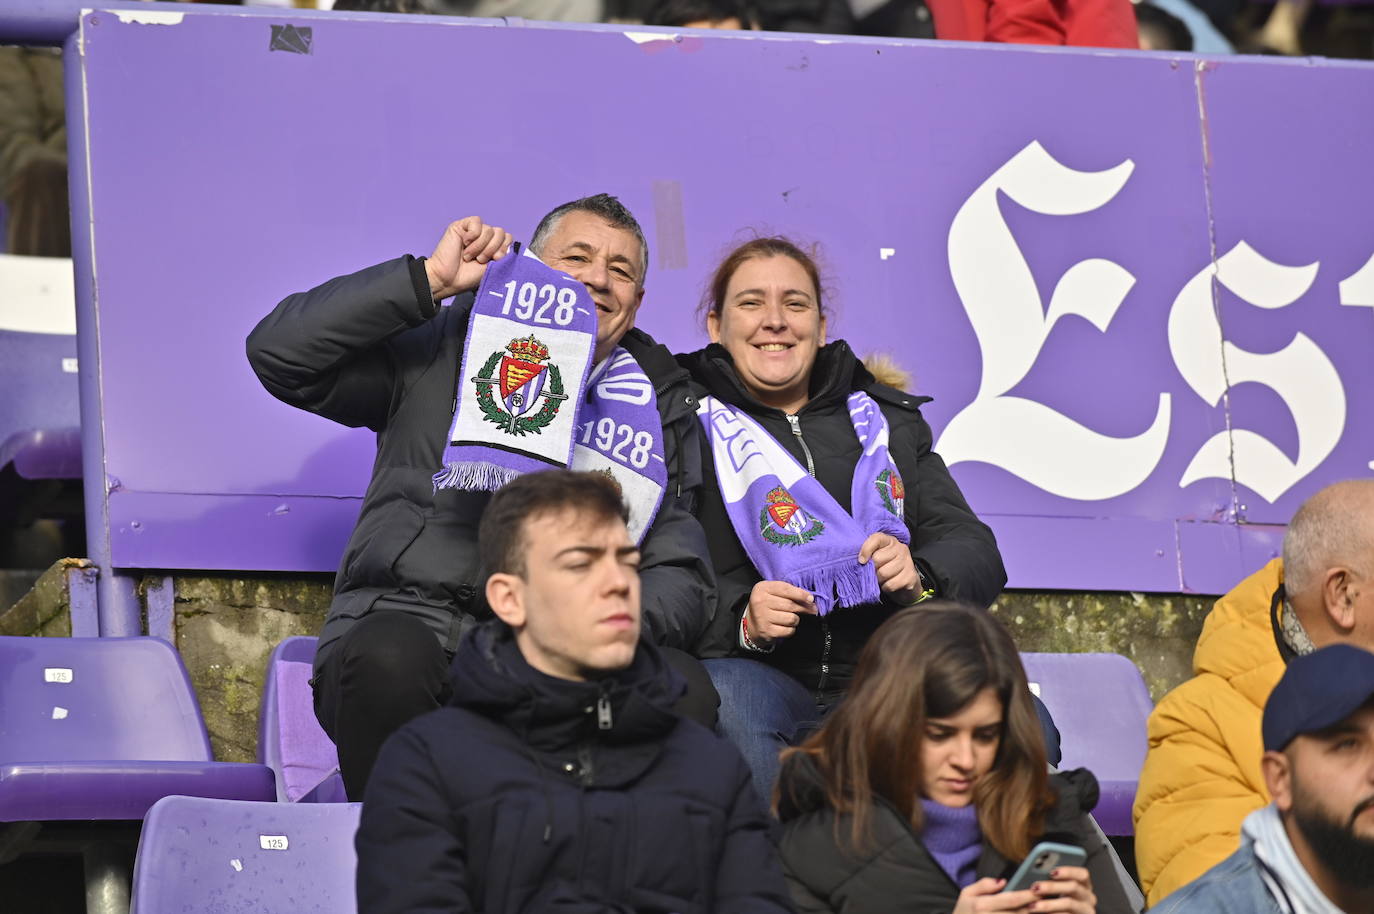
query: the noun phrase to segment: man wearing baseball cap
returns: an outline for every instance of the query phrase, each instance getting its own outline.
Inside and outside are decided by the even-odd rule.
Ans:
[[[1243,823],[1241,847],[1233,855],[1152,908],[1152,914],[1208,914],[1367,914],[1374,911],[1374,653],[1339,643],[1293,659],[1269,697],[1262,716],[1263,774],[1273,803],[1249,815]]]

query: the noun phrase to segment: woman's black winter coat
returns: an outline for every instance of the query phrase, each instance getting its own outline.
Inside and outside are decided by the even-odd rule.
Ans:
[[[837,816],[826,800],[823,783],[814,762],[807,756],[791,756],[781,774],[779,816],[784,826],[780,849],[787,881],[797,914],[951,914],[961,890],[933,858],[907,820],[882,799],[875,801],[871,825],[871,840],[856,852],[849,844],[850,820],[848,815]],[[1134,914],[1120,883],[1107,846],[1087,817],[1099,798],[1098,782],[1086,768],[1052,775],[1049,781],[1058,801],[1048,814],[1043,835],[1032,841],[1047,840],[1083,847],[1088,854],[1087,866],[1097,899],[1096,914]],[[1021,861],[1007,859],[986,842],[976,867],[977,877],[1010,878]]]
[[[910,549],[917,569],[939,597],[987,607],[999,594],[1007,578],[992,531],[975,516],[932,444],[932,434],[918,407],[931,398],[915,396],[877,382],[843,340],[821,348],[813,371],[809,402],[796,413],[796,433],[784,411],[762,405],[741,384],[729,353],[718,343],[678,358],[704,393],[746,411],[806,468],[809,451],[817,479],[846,511],[851,510],[851,485],[861,449],[845,403],[852,391],[863,390],[877,402],[890,427],[889,449],[906,488],[905,521],[911,536]],[[706,535],[717,578],[718,606],[713,622],[697,648],[701,657],[747,656],[771,664],[817,692],[838,692],[847,687],[864,642],[897,608],[885,603],[839,610],[824,619],[804,615],[793,637],[779,640],[772,654],[746,653],[738,645],[738,631],[753,586],[761,580],[732,527],[722,499],[709,444],[703,440],[701,505],[697,514]]]

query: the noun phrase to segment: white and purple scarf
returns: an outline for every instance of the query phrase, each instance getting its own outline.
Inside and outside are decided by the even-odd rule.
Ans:
[[[667,481],[661,426],[653,385],[631,355],[618,346],[602,364],[591,366],[597,331],[596,309],[583,284],[543,264],[534,254],[515,248],[510,255],[488,265],[471,311],[442,469],[434,477],[435,488],[494,491],[521,474],[556,468],[604,473],[616,482],[630,511],[629,531],[636,542],[641,541],[658,510]]]
[[[733,528],[758,572],[767,580],[782,580],[812,592],[821,616],[838,607],[849,607],[878,602],[881,594],[874,564],[859,565],[858,554],[869,534],[887,532],[905,544],[911,540],[904,519],[905,488],[888,451],[888,423],[875,402],[862,390],[850,394],[846,405],[862,450],[854,471],[851,493],[852,513],[846,513],[835,499],[774,438],[743,411],[709,396],[703,398],[697,412],[710,442],[718,483]]]

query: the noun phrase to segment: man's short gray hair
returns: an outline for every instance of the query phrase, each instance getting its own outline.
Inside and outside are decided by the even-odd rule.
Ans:
[[[1335,483],[1314,494],[1300,507],[1289,523],[1282,544],[1284,587],[1289,596],[1312,594],[1322,585],[1322,576],[1326,570],[1337,565],[1353,567],[1365,574],[1374,570],[1365,567],[1374,548],[1374,518],[1374,480],[1358,479]]]
[[[601,218],[612,226],[629,231],[634,235],[641,248],[642,274],[637,281],[642,288],[648,270],[649,256],[647,242],[640,225],[627,208],[615,197],[609,194],[602,193],[571,201],[555,208],[542,218],[528,244],[529,249],[537,255],[541,255],[549,237],[563,217],[571,212],[578,211],[590,213]]]

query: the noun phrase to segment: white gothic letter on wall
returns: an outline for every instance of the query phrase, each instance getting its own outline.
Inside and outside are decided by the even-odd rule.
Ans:
[[[1181,374],[1202,399],[1215,407],[1229,385],[1251,382],[1262,384],[1278,394],[1292,414],[1298,433],[1298,456],[1294,462],[1269,440],[1250,430],[1237,428],[1217,433],[1200,448],[1180,478],[1180,488],[1205,478],[1235,479],[1271,503],[1319,465],[1334,449],[1344,429],[1347,399],[1338,373],[1326,354],[1307,336],[1299,332],[1283,350],[1268,354],[1252,353],[1224,340],[1214,306],[1211,283],[1213,275],[1219,283],[1250,304],[1267,309],[1284,308],[1305,294],[1315,279],[1320,264],[1285,266],[1268,260],[1242,241],[1187,283],[1171,307],[1168,330],[1171,353]]]
[[[1084,500],[1108,499],[1130,491],[1146,479],[1158,464],[1167,440],[1170,417],[1170,396],[1162,392],[1153,424],[1138,436],[1119,438],[1101,434],[1037,401],[1004,395],[1029,373],[1056,321],[1066,315],[1079,315],[1104,332],[1136,280],[1121,265],[1098,258],[1076,262],[1058,281],[1046,313],[1030,269],[997,205],[999,190],[1025,209],[1047,215],[1076,215],[1098,209],[1116,196],[1135,168],[1130,160],[1103,172],[1080,172],[1060,164],[1037,142],[1032,142],[993,174],[968,199],[953,219],[947,245],[952,279],[980,344],[983,374],[976,399],[952,418],[936,446],[947,464],[976,460],[993,464],[1056,496]]]

